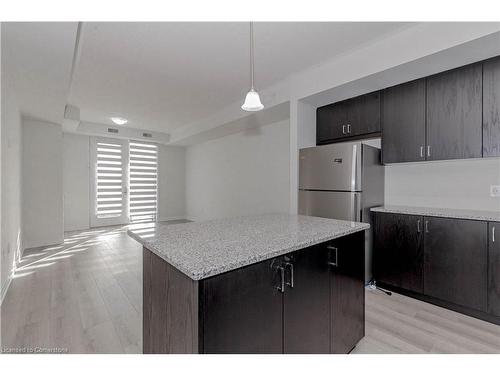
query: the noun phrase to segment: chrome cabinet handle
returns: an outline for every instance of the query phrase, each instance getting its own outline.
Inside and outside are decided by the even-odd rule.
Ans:
[[[338,267],[338,248],[330,245],[326,247],[328,248],[327,249],[335,252],[335,262],[330,261],[329,260],[328,265],[336,267]]]
[[[344,134],[345,136],[346,132],[346,125],[342,125],[342,134]]]
[[[421,221],[419,218],[417,221],[417,233],[421,233]]]
[[[349,124],[347,124],[347,133],[350,134],[351,132],[351,125]]]
[[[427,219],[425,222],[425,233],[429,233],[429,223]]]
[[[286,292],[285,291],[285,268],[282,266],[278,266],[277,268],[280,272],[280,285],[276,288],[282,293]]]
[[[427,147],[427,156],[430,157],[431,155],[431,147],[429,144]]]
[[[424,158],[424,146],[420,146],[420,157],[423,158]]]
[[[286,285],[290,286],[290,288],[294,288],[294,267],[293,263],[288,262],[286,263],[285,264],[285,268],[288,267],[290,268],[290,281],[285,283],[287,284]]]
[[[495,242],[495,226],[493,226],[492,229],[492,242]]]

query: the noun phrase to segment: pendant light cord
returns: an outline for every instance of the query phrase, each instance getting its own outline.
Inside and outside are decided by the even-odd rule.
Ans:
[[[253,22],[250,22],[250,56],[251,84],[251,89],[254,90],[254,47],[253,28]]]

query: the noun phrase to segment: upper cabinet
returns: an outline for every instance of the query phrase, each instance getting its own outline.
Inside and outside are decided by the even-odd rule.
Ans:
[[[317,108],[317,144],[324,144],[365,135],[370,135],[380,132],[380,92],[371,93],[325,106]]]
[[[375,92],[353,98],[347,101],[347,130],[349,136],[355,136],[366,135],[380,132],[380,92]]]
[[[344,101],[317,108],[317,144],[327,143],[333,140],[341,138],[347,135],[347,103]]]
[[[482,64],[473,64],[432,76],[427,79],[427,126],[426,139],[427,143],[426,156],[427,160],[437,160],[475,158],[482,156]]]
[[[486,61],[483,68],[483,157],[496,156],[500,156],[500,57]]]
[[[384,90],[382,100],[382,157],[384,163],[409,162],[425,160],[425,83],[425,78],[389,88]]]
[[[318,145],[382,134],[382,161],[386,164],[391,163],[476,158],[493,156],[500,157],[500,56],[497,57],[375,92],[328,105],[317,109],[317,141]]]

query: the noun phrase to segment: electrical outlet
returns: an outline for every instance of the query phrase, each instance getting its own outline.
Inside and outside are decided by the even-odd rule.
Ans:
[[[491,197],[500,197],[500,185],[491,185],[490,188],[490,193]]]

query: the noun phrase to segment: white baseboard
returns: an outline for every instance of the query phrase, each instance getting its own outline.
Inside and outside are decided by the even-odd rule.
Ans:
[[[7,293],[9,288],[12,281],[12,275],[9,275],[8,279],[7,280],[6,284],[1,290],[0,302],[0,306],[2,305],[5,297]]]
[[[183,216],[175,216],[165,217],[161,217],[157,220],[160,222],[166,221],[179,220],[185,220],[187,219],[185,215],[181,215]]]
[[[24,253],[24,249],[32,249],[45,247],[52,246],[60,245],[64,243],[64,231],[62,235],[59,239],[54,240],[38,241],[37,242],[29,241],[24,241],[23,244],[23,251]]]

